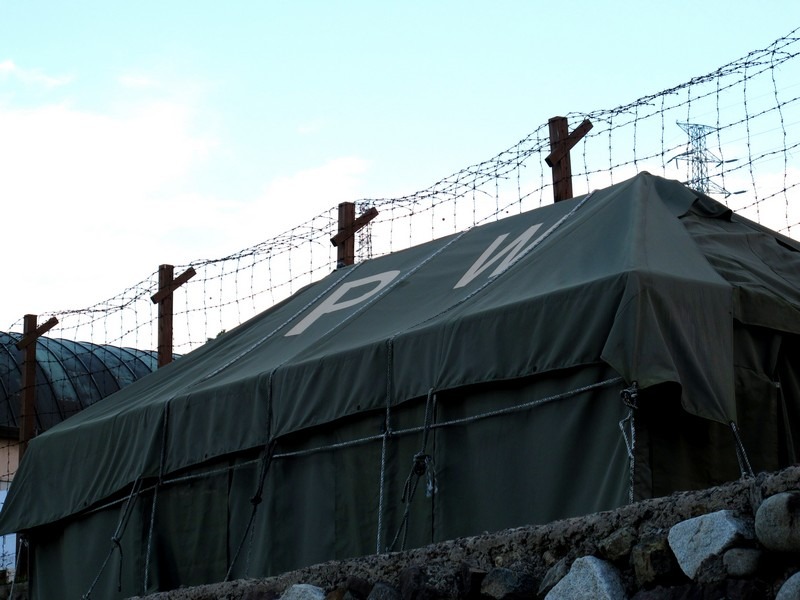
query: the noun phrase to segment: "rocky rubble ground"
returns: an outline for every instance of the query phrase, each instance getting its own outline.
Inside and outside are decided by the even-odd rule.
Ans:
[[[635,600],[800,599],[800,466],[697,492],[686,492],[633,504],[616,510],[555,522],[444,542],[411,551],[369,556],[321,564],[262,580],[243,580],[156,593],[138,600],[346,600],[556,600],[590,598],[594,600]]]

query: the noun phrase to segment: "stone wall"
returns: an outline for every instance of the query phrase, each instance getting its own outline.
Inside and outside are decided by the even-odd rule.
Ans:
[[[778,599],[800,598],[800,582],[789,578],[800,570],[800,466],[697,492],[686,492],[634,504],[615,510],[551,523],[449,541],[406,552],[377,555],[321,564],[262,580],[244,580],[147,595],[147,600],[271,600],[283,595],[283,600],[433,600],[449,598],[461,600],[500,600],[586,598],[642,600],[655,599]]]

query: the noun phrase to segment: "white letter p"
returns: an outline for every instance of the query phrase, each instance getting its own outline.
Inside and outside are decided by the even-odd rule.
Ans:
[[[313,310],[289,331],[285,335],[285,337],[298,335],[302,333],[321,316],[347,308],[365,301],[387,286],[401,271],[393,270],[343,284]],[[351,289],[373,284],[375,286],[359,296],[339,302]]]

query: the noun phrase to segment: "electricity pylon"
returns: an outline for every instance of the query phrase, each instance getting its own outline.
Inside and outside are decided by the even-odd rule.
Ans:
[[[677,122],[678,126],[689,135],[689,148],[684,152],[674,157],[675,161],[684,160],[689,163],[691,176],[686,185],[697,191],[707,194],[711,193],[722,194],[727,198],[731,193],[711,180],[708,174],[708,164],[712,163],[720,167],[725,161],[718,157],[707,148],[706,139],[707,135],[718,129],[707,125]]]

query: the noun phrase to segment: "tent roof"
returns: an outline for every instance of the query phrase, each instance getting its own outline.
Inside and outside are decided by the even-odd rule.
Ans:
[[[0,532],[23,530],[74,514],[123,489],[139,477],[155,477],[223,455],[263,445],[269,439],[365,411],[383,409],[438,390],[521,377],[603,362],[643,388],[669,381],[681,385],[684,409],[702,417],[726,423],[737,420],[733,376],[733,319],[800,334],[800,244],[736,216],[720,204],[673,181],[644,174],[584,197],[548,206],[337,271],[208,344],[62,423],[31,443],[0,518]],[[35,508],[23,501],[33,493],[38,498]]]

